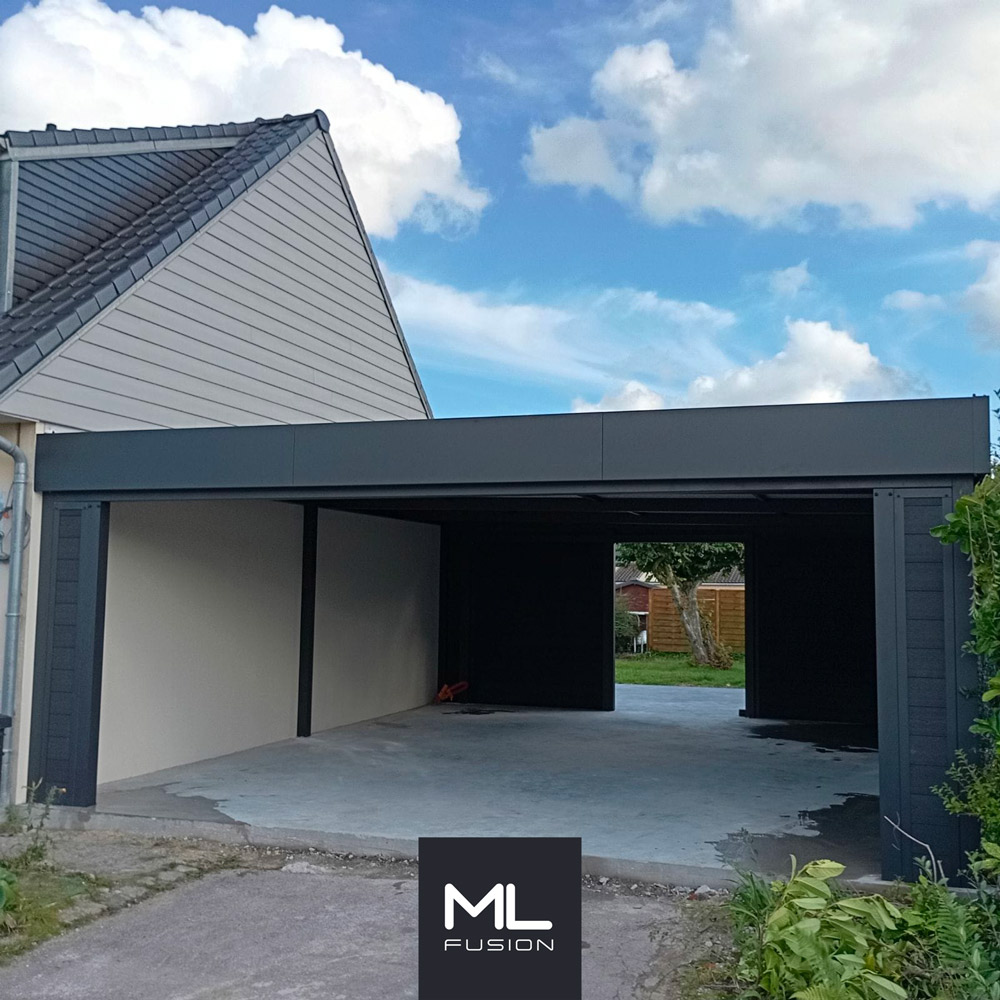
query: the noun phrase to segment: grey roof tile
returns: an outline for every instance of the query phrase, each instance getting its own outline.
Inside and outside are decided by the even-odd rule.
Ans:
[[[8,147],[76,143],[128,142],[161,137],[237,137],[241,140],[203,168],[198,174],[0,318],[0,391],[6,390],[41,359],[115,301],[117,297],[191,237],[317,129],[329,126],[325,115],[319,112],[310,115],[242,123],[180,128],[50,130],[4,134]]]

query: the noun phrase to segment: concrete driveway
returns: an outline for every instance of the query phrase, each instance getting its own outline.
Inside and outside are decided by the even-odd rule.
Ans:
[[[417,881],[396,871],[361,874],[299,864],[299,871],[223,871],[189,883],[52,940],[0,971],[3,1000],[403,1000],[417,997]],[[585,999],[599,1000],[669,1000],[674,994],[669,984],[677,967],[692,961],[708,944],[691,908],[711,908],[713,904],[691,904],[666,895],[649,897],[598,887],[584,890],[582,960]]]
[[[759,859],[765,870],[784,872],[790,855],[838,858],[846,863],[853,878],[879,871],[878,755],[846,727],[771,723],[739,717],[743,690],[618,685],[616,712],[595,712],[450,705],[428,707],[104,785],[98,789],[98,810],[107,814],[209,822],[299,833],[302,843],[336,847],[338,835],[382,839],[414,852],[419,836],[582,836],[585,856],[706,868]]]

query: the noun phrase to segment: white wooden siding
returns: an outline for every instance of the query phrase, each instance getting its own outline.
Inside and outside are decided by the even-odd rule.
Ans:
[[[427,416],[408,360],[322,134],[317,134],[95,321],[39,365],[1,400],[3,411],[84,430],[420,418]]]

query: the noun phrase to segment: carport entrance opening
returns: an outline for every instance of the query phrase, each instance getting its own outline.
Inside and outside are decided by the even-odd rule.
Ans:
[[[822,642],[844,640],[826,617],[831,606],[846,617],[870,568],[870,541],[851,550],[842,525],[823,574],[782,557],[785,579],[756,590],[773,531],[760,513],[728,512],[727,536],[747,541],[747,651],[751,699],[741,690],[614,685],[611,575],[615,535],[566,512],[556,525],[531,511],[499,522],[467,501],[459,517],[426,507],[375,514],[371,509],[230,500],[114,502],[110,510],[97,807],[103,813],[244,824],[323,842],[411,843],[421,835],[582,835],[587,855],[703,868],[744,864],[781,872],[789,856],[837,855],[857,877],[878,873],[878,763],[861,714],[838,718],[836,696],[814,697],[809,684],[792,683],[797,699],[783,689],[801,671],[853,674],[856,703],[875,674],[870,649],[866,667],[823,654]],[[303,545],[315,531],[309,671],[303,672]],[[646,503],[660,539],[692,531],[664,502]],[[440,685],[462,680],[470,686],[455,704],[429,705]],[[786,507],[778,516],[787,531],[812,513]],[[310,736],[296,739],[307,693]],[[770,633],[759,627],[769,599],[776,601]],[[864,521],[864,504],[853,504],[846,521]],[[856,588],[850,598],[829,591]]]

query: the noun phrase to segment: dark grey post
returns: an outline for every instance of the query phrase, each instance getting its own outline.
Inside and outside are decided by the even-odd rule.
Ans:
[[[57,799],[59,805],[90,806],[96,803],[97,761],[103,655],[109,504],[100,502],[68,502],[46,498],[43,509],[31,745],[29,759],[29,780],[66,789]]]

